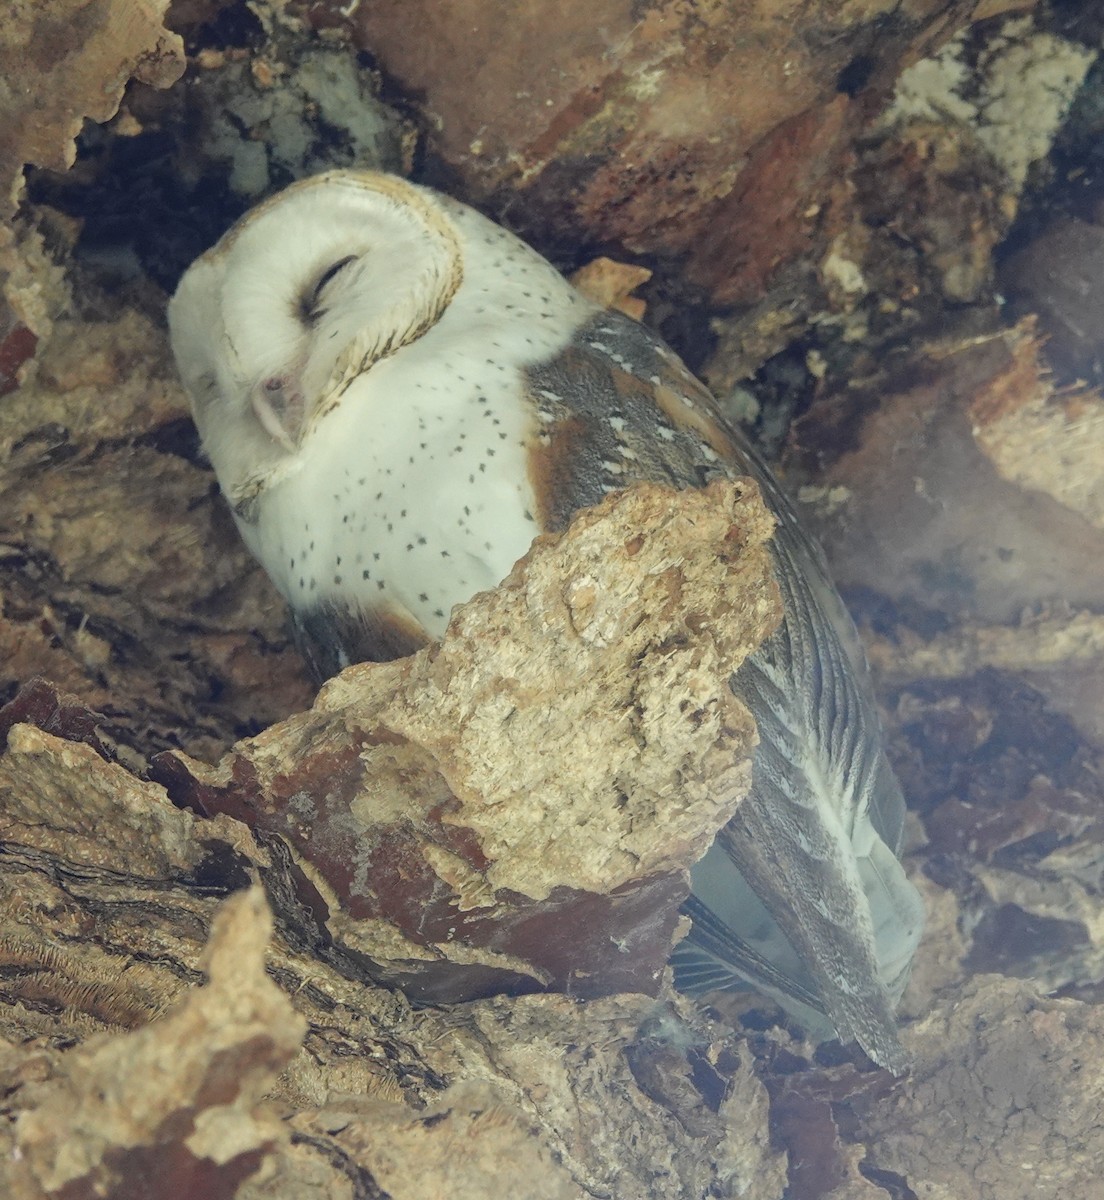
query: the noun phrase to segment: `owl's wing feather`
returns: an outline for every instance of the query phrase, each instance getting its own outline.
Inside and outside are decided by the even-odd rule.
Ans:
[[[737,672],[732,687],[756,717],[760,740],[754,767],[752,791],[718,839],[718,845],[760,897],[808,970],[827,1015],[843,1040],[855,1039],[877,1061],[894,1070],[904,1066],[892,1008],[902,985],[899,948],[891,947],[885,964],[880,962],[874,915],[883,924],[887,913],[911,952],[920,917],[914,893],[893,853],[900,828],[901,797],[882,751],[875,715],[806,576],[795,571],[784,540],[775,546],[775,566],[786,612],[782,626]]]
[[[638,323],[608,312],[580,328],[567,352],[530,372],[530,386],[551,418],[571,423],[574,447],[570,460],[558,464],[554,492],[543,503],[553,528],[612,488],[643,479],[697,486],[719,475],[750,474],[779,520],[771,549],[784,605],[783,625],[734,675],[731,687],[753,712],[760,733],[752,791],[693,875],[694,895],[687,908],[695,927],[675,956],[677,978],[687,990],[700,991],[741,978],[778,997],[818,1032],[827,1032],[821,1013],[844,1040],[854,1039],[877,1061],[895,1070],[905,1065],[893,1015],[922,926],[922,906],[896,857],[903,831],[904,801],[882,747],[879,723],[859,639],[829,576],[822,551],[804,529],[768,467],[739,431],[725,422],[710,395],[663,344]]]

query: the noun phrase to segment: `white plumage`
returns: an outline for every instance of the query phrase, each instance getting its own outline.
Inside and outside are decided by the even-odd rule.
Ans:
[[[753,792],[693,874],[693,933],[675,957],[680,985],[699,992],[748,978],[777,997],[817,1033],[856,1039],[878,1061],[897,1069],[902,1063],[893,1014],[923,924],[920,902],[897,861],[904,803],[885,757],[860,647],[814,543],[805,535],[770,472],[669,349],[639,324],[589,303],[532,249],[465,205],[392,177],[346,170],[302,181],[252,211],[189,269],[169,307],[173,347],[207,452],[246,541],[291,607],[301,642],[321,677],[357,660],[398,656],[443,633],[452,605],[501,580],[539,532],[563,528],[573,512],[638,479],[693,486],[722,475],[753,474],[780,519],[773,554],[786,609],[783,626],[732,680],[760,725]]]

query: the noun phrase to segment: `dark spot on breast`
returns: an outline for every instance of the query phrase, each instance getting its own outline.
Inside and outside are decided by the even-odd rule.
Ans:
[[[541,530],[559,530],[565,527],[579,503],[579,473],[585,457],[583,452],[589,442],[588,423],[582,416],[572,415],[556,423],[546,444],[530,446],[528,458],[528,474],[537,502],[537,519]]]

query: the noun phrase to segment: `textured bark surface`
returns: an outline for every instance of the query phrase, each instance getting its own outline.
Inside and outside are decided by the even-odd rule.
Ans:
[[[1100,1162],[1099,1130],[1095,1129],[1104,1085],[1093,1067],[1104,1031],[1101,1009],[1068,1000],[1042,999],[1031,985],[1017,987],[995,977],[980,976],[965,989],[953,1010],[938,1009],[916,1025],[909,1041],[917,1062],[909,1095],[898,1094],[865,1117],[868,1130],[878,1138],[884,1168],[917,1182],[917,1196],[941,1200],[970,1195],[983,1200],[1004,1200],[1011,1195],[1059,1195],[1068,1190],[1081,1191]]]
[[[290,893],[296,873],[276,839],[264,846],[231,817],[201,818],[173,807],[161,789],[108,760],[92,714],[39,685],[4,714],[16,718],[0,766],[3,856],[0,907],[0,1060],[5,1116],[0,1179],[13,1197],[237,1195],[243,1197],[484,1195],[491,1185],[524,1196],[737,1194],[774,1199],[782,1193],[785,1160],[768,1145],[765,1092],[736,1034],[667,991],[657,1000],[636,993],[585,1002],[558,995],[504,998],[416,1011],[403,996],[331,969],[310,943]],[[272,925],[259,889],[232,898],[216,918],[219,899],[260,875],[278,907],[277,936],[265,952]]]
[[[833,176],[840,172],[863,114],[851,97],[892,83],[903,60],[919,57],[971,16],[975,4],[953,0],[870,0],[849,4],[763,0],[687,5],[678,0],[642,5],[626,0],[543,2],[518,7],[498,0],[462,0],[444,21],[433,0],[396,0],[349,6],[333,0],[317,0],[306,8],[315,25],[347,27],[404,89],[420,97],[434,131],[429,145],[449,177],[461,179],[471,198],[507,213],[529,235],[618,244],[636,253],[685,253],[688,276],[723,303],[749,302],[779,270],[825,236],[819,208]],[[411,28],[434,28],[433,38],[410,37]]]
[[[168,87],[182,75],[186,64],[180,39],[161,24],[170,0],[47,0],[43,3],[12,5],[0,28],[0,222],[0,397],[15,388],[30,372],[37,343],[50,334],[50,306],[39,303],[33,286],[29,289],[24,257],[13,251],[13,235],[8,223],[23,191],[23,167],[28,164],[60,170],[73,165],[76,153],[75,140],[86,118],[103,122],[115,114],[128,81],[133,77],[155,87]]]
[[[288,1137],[284,1126],[260,1102],[278,1072],[298,1050],[306,1025],[263,969],[270,924],[259,889],[234,897],[215,919],[204,964],[210,980],[161,1021],[125,1035],[93,1038],[59,1063],[48,1054],[9,1047],[0,1063],[18,1114],[8,1153],[10,1196],[142,1195],[159,1186],[168,1195],[198,1194],[229,1198]]]
[[[0,442],[5,462],[0,484],[4,517],[5,602],[0,624],[4,694],[9,698],[23,681],[41,673],[104,712],[118,739],[139,753],[185,745],[195,754],[216,757],[236,738],[310,702],[304,666],[290,652],[279,603],[240,542],[207,470],[201,469],[183,395],[172,377],[163,333],[149,317],[131,310],[114,320],[61,320],[40,359],[34,380],[5,398],[0,414]],[[69,289],[54,288],[57,307],[73,304]]]
[[[75,139],[86,117],[101,123],[115,114],[128,80],[135,78],[156,87],[167,87],[179,78],[185,67],[182,42],[162,24],[170,0],[48,0],[44,3],[16,4],[0,32],[0,100],[5,116],[0,133],[0,218],[7,219],[13,212],[25,163],[59,170],[72,165],[76,152]],[[32,78],[35,82],[33,89],[21,85]]]
[[[1103,187],[1099,5],[987,2],[517,5],[179,2],[15,4],[2,35],[4,189],[29,164],[77,162],[64,176],[28,169],[25,209],[0,232],[0,1191],[19,1200],[440,1196],[1035,1199],[1042,1191],[1089,1195],[1104,1173],[1098,1072],[1103,945],[1104,591],[1095,325]],[[901,1010],[914,1073],[901,1081],[853,1060],[836,1045],[814,1050],[757,998],[712,996],[709,1008],[676,997],[661,974],[684,868],[746,783],[749,730],[722,678],[771,622],[761,512],[750,492],[679,499],[652,490],[592,515],[458,615],[449,641],[403,663],[355,669],[315,697],[286,634],[279,598],[248,559],[202,459],[167,356],[162,304],[184,265],[255,198],[303,172],[352,162],[412,169],[533,235],[566,268],[605,250],[643,263],[593,267],[579,278],[606,303],[633,305],[707,371],[728,408],[784,463],[859,616],[881,690],[892,749],[912,810],[908,858],[930,923]]]
[[[879,407],[849,433],[853,442],[822,474],[821,486],[850,488],[855,497],[820,524],[822,535],[833,560],[837,581],[845,587],[871,587],[899,601],[908,595],[956,618],[1008,623],[1026,609],[1059,597],[1077,608],[1092,608],[1104,594],[1104,531],[1096,525],[1095,414],[1102,402],[1095,393],[1056,394],[1031,327],[1021,327],[926,348],[877,381],[884,390]],[[799,434],[806,444],[830,445],[840,437],[812,416]],[[821,413],[830,420],[837,397],[828,397]]]

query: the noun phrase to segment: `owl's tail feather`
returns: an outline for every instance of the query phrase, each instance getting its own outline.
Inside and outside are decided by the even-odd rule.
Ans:
[[[695,895],[690,894],[682,909],[693,920],[693,938],[677,949],[674,959],[678,988],[692,995],[702,995],[706,992],[743,986],[746,981],[755,980],[759,989],[789,1002],[796,1001],[819,1013],[822,1003],[819,994],[792,978],[740,936]]]
[[[894,1006],[904,986],[923,916],[917,896],[892,852],[879,840],[873,857],[839,865],[834,854],[809,856],[805,845],[794,846],[753,793],[693,873],[694,891],[683,907],[694,926],[673,957],[677,987],[694,996],[714,990],[753,987],[777,1000],[817,1041],[833,1037],[856,1041],[874,1061],[899,1074],[909,1063],[898,1039]]]
[[[897,1074],[907,1070],[908,1061],[899,1040],[892,996],[880,964],[871,905],[857,860],[844,848],[841,854],[828,836],[820,845],[810,845],[803,830],[797,830],[779,815],[772,798],[752,792],[717,840],[743,878],[765,899],[767,910],[798,955],[820,999],[816,1006],[824,1013],[842,1041],[856,1041],[874,1061]],[[809,989],[799,978],[789,980],[788,999],[804,1006]],[[780,893],[788,898],[784,904],[776,901]]]

